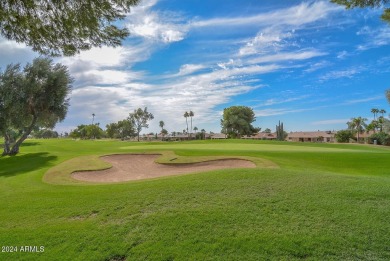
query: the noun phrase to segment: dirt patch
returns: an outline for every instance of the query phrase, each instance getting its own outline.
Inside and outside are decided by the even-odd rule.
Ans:
[[[161,155],[110,155],[101,157],[102,160],[111,164],[112,164],[112,168],[104,170],[94,171],[81,171],[72,173],[72,178],[79,180],[93,182],[120,182],[134,180],[138,180],[155,178],[163,176],[168,176],[184,174],[196,172],[201,172],[213,170],[232,168],[253,168],[257,166],[252,162],[247,160],[234,159],[216,160],[197,163],[185,164],[159,164],[154,161]]]

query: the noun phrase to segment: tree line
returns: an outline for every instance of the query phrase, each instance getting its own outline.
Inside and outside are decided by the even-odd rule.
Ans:
[[[104,131],[100,128],[99,123],[87,125],[79,125],[76,129],[71,131],[69,135],[71,138],[92,139],[100,138],[105,137],[119,139],[123,140],[128,137],[132,137],[136,136],[139,142],[140,138],[140,133],[143,128],[149,128],[149,121],[154,119],[154,115],[148,111],[146,106],[144,109],[140,108],[136,109],[132,112],[128,114],[130,115],[125,119],[121,120],[116,123],[111,123],[106,125],[106,131]],[[95,117],[95,114],[92,115]]]
[[[382,145],[390,145],[390,134],[389,136],[390,128],[390,121],[384,117],[387,110],[375,108],[371,108],[371,113],[373,113],[373,120],[369,123],[367,123],[368,119],[363,117],[358,117],[352,118],[347,123],[348,129],[339,131],[335,136],[336,140],[339,142],[349,142],[350,140],[354,140],[357,142],[362,142],[361,136],[364,132],[369,133],[373,133],[365,141],[373,144],[375,140],[377,144]],[[390,104],[390,90],[386,91],[386,96]],[[379,112],[382,115],[378,116]]]

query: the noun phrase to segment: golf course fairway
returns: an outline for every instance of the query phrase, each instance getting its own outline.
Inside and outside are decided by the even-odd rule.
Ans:
[[[0,196],[2,204],[0,215],[0,241],[2,246],[0,260],[302,260],[390,260],[390,148],[381,146],[346,144],[297,143],[237,140],[176,142],[127,142],[108,140],[85,141],[65,139],[49,139],[45,140],[27,140],[21,148],[21,153],[12,157],[0,157]],[[250,161],[255,165],[249,168],[233,168],[191,172],[186,174],[112,183],[98,183],[82,181],[72,178],[73,171],[107,169],[113,166],[101,160],[102,155],[158,154],[155,160],[158,164],[185,164],[232,159]]]

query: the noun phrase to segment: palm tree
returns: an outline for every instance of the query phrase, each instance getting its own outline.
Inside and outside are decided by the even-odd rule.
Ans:
[[[376,116],[378,112],[379,114],[379,109],[375,108],[372,108],[371,110],[371,114],[372,112],[374,116],[374,120],[376,120]]]
[[[189,113],[189,116],[191,120],[191,134],[190,134],[192,138],[192,118],[194,115],[194,114],[191,110]]]
[[[198,128],[196,126],[192,129],[195,131],[195,138],[196,136],[196,135]]]
[[[371,123],[367,125],[366,130],[368,134],[371,130],[375,133],[376,133],[376,129],[377,129],[379,124],[378,120],[375,120],[371,121]]]
[[[92,113],[93,118],[92,121],[92,126],[94,123],[94,119],[95,115],[96,114]]]
[[[384,115],[386,112],[386,110],[382,109],[378,112],[382,114],[382,117],[384,117]]]
[[[367,121],[367,119],[366,118],[358,117],[356,118],[352,118],[351,121],[351,126],[352,128],[357,130],[357,142],[359,142],[359,135],[362,131],[363,133],[364,127],[368,126],[366,125],[365,121]]]
[[[206,133],[205,129],[202,129],[201,131],[203,135],[203,139],[205,139],[205,131]]]
[[[162,130],[161,131],[162,136],[164,136],[163,130],[165,130],[163,128],[165,124],[164,121],[160,121],[159,123],[159,127],[160,126]]]
[[[186,117],[186,128],[188,134],[188,122],[187,118],[189,117],[189,113],[186,111],[184,114],[185,119]]]
[[[378,117],[378,123],[380,131],[381,133],[383,130],[384,118],[385,117],[382,116]]]

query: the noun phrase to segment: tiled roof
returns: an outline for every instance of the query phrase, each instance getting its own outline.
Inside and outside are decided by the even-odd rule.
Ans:
[[[313,132],[292,132],[288,133],[288,138],[315,138],[320,137],[329,138],[333,138],[335,134],[335,132],[327,131],[315,131]]]

